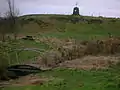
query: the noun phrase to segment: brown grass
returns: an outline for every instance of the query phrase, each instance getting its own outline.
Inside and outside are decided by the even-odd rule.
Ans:
[[[100,69],[106,69],[112,64],[116,64],[120,61],[119,57],[109,56],[87,56],[79,59],[75,59],[71,61],[66,61],[58,65],[61,67],[69,68],[74,69],[82,69],[86,70],[97,69],[95,70]]]
[[[55,67],[58,63],[62,62],[63,58],[62,60],[62,56],[60,52],[53,50],[49,51],[47,51],[43,54],[42,59],[42,63],[49,67]]]
[[[38,40],[41,42],[42,42],[46,43],[52,47],[53,48],[52,52],[51,50],[44,53],[42,60],[44,61],[42,62],[48,66],[54,66],[58,64],[59,63],[63,62],[67,60],[71,60],[83,57],[84,56],[91,55],[95,56],[93,55],[114,55],[118,53],[120,53],[120,39],[116,37],[108,38],[103,39],[105,40],[96,40],[86,41],[82,41],[80,42],[73,39],[69,38],[65,40],[64,38],[64,40],[60,39],[47,37],[47,38],[45,37]]]

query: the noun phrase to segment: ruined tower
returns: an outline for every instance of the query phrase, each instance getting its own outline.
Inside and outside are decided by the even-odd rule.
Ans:
[[[74,7],[73,11],[73,15],[80,15],[79,12],[79,7],[77,7],[78,3],[76,3],[76,7]]]

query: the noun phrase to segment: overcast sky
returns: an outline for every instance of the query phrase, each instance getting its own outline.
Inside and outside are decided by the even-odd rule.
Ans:
[[[73,7],[75,6],[76,2],[78,2],[78,6],[80,9],[80,14],[83,15],[92,15],[96,16],[101,15],[101,16],[120,17],[120,0],[15,0],[15,4],[17,8],[19,8],[20,13],[21,15],[26,14],[38,14],[36,13],[43,14],[72,14]],[[7,10],[7,5],[6,0],[0,0],[0,11],[1,13],[5,12],[6,8]]]

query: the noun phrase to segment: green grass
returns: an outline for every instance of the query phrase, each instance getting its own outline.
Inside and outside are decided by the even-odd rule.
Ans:
[[[28,60],[34,60],[34,58],[41,55],[41,53],[45,52],[44,51],[49,49],[49,46],[46,44],[33,41],[25,40],[18,40],[18,42],[20,42],[19,46],[18,44],[16,48],[18,48],[18,49],[22,47],[23,45],[25,49],[26,48],[34,48],[32,49],[37,48],[41,50],[41,52],[40,53],[35,51],[32,51],[28,50],[30,51],[25,50],[24,52],[24,50],[19,52],[18,55],[19,60],[17,62],[16,53],[17,52],[14,52],[10,53],[10,62],[11,64],[15,64],[21,62],[28,61],[26,60],[30,61]]]
[[[116,75],[118,75],[118,72],[116,72],[112,73],[112,70],[109,71],[105,70],[93,71],[95,70],[91,71],[75,70],[61,69],[54,69],[56,70],[45,72],[46,73],[41,73],[40,76],[49,77],[55,77],[55,79],[41,86],[37,85],[39,86],[27,86],[16,88],[18,87],[10,87],[3,90],[17,90],[15,89],[20,90],[119,90],[120,88],[117,84],[116,80],[115,79]]]
[[[19,59],[17,61],[16,54],[15,53],[11,53],[11,54],[10,58],[11,56],[10,60],[10,64],[16,64],[20,63],[18,64],[23,63],[27,61],[34,60],[36,59],[34,58],[40,55],[41,54],[36,52],[30,51],[23,51],[19,53],[18,56]]]
[[[90,37],[95,36],[98,38],[105,37],[106,37],[107,34],[108,36],[108,32],[111,33],[116,36],[120,35],[120,20],[118,19],[116,19],[116,22],[108,22],[113,19],[111,18],[99,18],[103,20],[103,23],[101,24],[97,24],[95,23],[91,24],[83,23],[85,22],[75,24],[71,23],[66,20],[60,20],[58,19],[65,18],[72,18],[72,16],[66,15],[33,15],[29,16],[30,15],[26,16],[22,16],[25,18],[30,18],[30,17],[35,19],[39,20],[39,19],[53,24],[53,27],[49,28],[49,27],[45,29],[39,28],[39,26],[35,24],[34,23],[25,25],[22,31],[21,32],[21,33],[25,33],[24,34],[29,32],[29,34],[35,34],[40,33],[44,36],[51,36],[59,38],[63,38],[72,37],[76,39],[90,39]],[[99,17],[90,17],[84,16],[82,17],[88,19],[95,18],[97,19]],[[66,32],[60,32],[56,31],[59,29],[64,30],[65,28]],[[78,16],[78,18],[82,18],[80,17]],[[47,32],[44,32],[45,31]],[[42,33],[43,32],[45,33]]]
[[[36,35],[39,33],[41,33],[41,35],[46,36],[51,36],[59,38],[65,38],[72,37],[76,39],[87,40],[91,38],[92,36],[96,36],[98,38],[106,37],[109,34],[107,33],[111,33],[115,36],[119,36],[120,34],[120,19],[114,19],[117,21],[115,22],[108,22],[113,19],[115,18],[108,18],[94,17],[83,16],[83,18],[89,19],[94,18],[96,19],[99,18],[103,20],[103,23],[101,24],[97,24],[95,23],[91,24],[83,23],[85,22],[74,24],[72,23],[67,20],[61,20],[62,17],[62,19],[65,18],[72,18],[72,16],[68,15],[28,15],[26,16],[21,17],[24,18],[33,18],[37,20],[41,20],[46,22],[54,24],[52,25],[54,26],[49,25],[46,29],[40,28],[37,24],[33,23],[27,24],[21,29],[20,33],[26,35],[26,34],[33,35],[33,34]],[[58,29],[64,30],[64,28],[66,32],[59,32]],[[77,18],[81,18],[81,16],[77,16]]]
[[[21,40],[21,46],[23,46],[27,48],[35,48],[44,49],[48,49],[50,47],[48,45],[44,43],[38,42],[27,40]]]
[[[60,38],[65,38],[72,37],[76,39],[83,40],[87,40],[91,38],[91,37],[95,37],[95,35],[98,39],[99,38],[107,37],[109,32],[110,33],[111,33],[115,36],[119,36],[120,34],[120,26],[115,25],[117,24],[112,25],[114,24],[104,24],[100,25],[96,24],[86,24],[82,23],[74,24],[69,23],[67,24],[66,25],[66,31],[64,32],[57,32],[59,31],[53,32],[47,32],[40,35],[46,36],[50,36]]]

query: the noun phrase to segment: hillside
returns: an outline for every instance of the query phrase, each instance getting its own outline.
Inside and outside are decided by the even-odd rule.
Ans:
[[[24,15],[26,16],[21,16],[20,19],[22,19],[24,24],[23,25],[22,29],[20,31],[21,34],[35,34],[35,33],[39,34],[43,34],[42,32],[47,32],[43,35],[49,36],[62,37],[72,37],[77,39],[77,38],[81,39],[79,38],[85,39],[89,39],[89,37],[94,36],[99,37],[97,38],[102,37],[108,35],[108,33],[111,33],[116,36],[116,35],[118,36],[120,31],[119,29],[120,27],[119,22],[120,24],[120,19],[112,18],[94,17],[84,16],[80,16],[62,15]],[[85,34],[85,38],[84,36]]]

